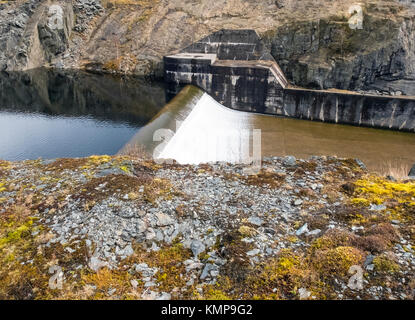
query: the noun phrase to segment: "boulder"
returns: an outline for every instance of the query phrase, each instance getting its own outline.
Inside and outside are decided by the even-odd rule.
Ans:
[[[64,52],[65,52],[69,45],[69,40],[73,26],[74,16],[72,5],[56,3],[49,6],[42,15],[38,24],[38,33],[40,42],[43,48],[46,60],[50,62],[55,56]]]
[[[201,241],[197,240],[193,240],[190,246],[190,248],[195,258],[197,258],[200,253],[204,252],[206,248],[204,244]]]
[[[293,156],[285,156],[283,160],[283,164],[288,167],[291,167],[296,166],[296,158]]]

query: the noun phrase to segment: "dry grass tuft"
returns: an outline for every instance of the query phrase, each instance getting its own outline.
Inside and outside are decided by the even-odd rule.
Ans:
[[[91,201],[97,202],[101,200],[115,195],[122,196],[133,192],[137,192],[140,186],[146,185],[151,183],[153,179],[150,175],[140,175],[140,177],[134,177],[122,174],[112,174],[104,177],[93,178],[88,182],[80,187],[79,191],[73,195],[73,198],[82,200],[86,202]]]
[[[385,164],[385,166],[381,169],[380,169],[379,173],[385,176],[389,176],[393,177],[398,180],[404,180],[408,178],[408,175],[411,168],[408,164],[398,163],[392,164],[394,163],[389,162]]]
[[[285,174],[281,173],[277,173],[272,170],[268,170],[262,168],[258,174],[254,175],[250,175],[246,177],[243,177],[243,181],[244,180],[246,184],[251,185],[258,186],[262,186],[266,185],[271,187],[272,188],[277,188],[282,185],[282,184],[285,180]]]
[[[133,144],[128,143],[128,144],[123,147],[118,153],[118,155],[126,155],[135,158],[140,159],[144,159],[148,160],[152,159],[152,156],[147,152],[143,146],[137,143]]]

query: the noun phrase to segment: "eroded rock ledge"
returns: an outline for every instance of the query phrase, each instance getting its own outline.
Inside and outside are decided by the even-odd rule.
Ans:
[[[348,20],[352,17],[348,10],[357,1],[305,0],[269,0],[265,1],[247,0],[230,0],[190,2],[179,0],[88,0],[61,1],[29,0],[25,1],[1,1],[0,6],[0,70],[20,70],[26,66],[33,68],[48,64],[62,68],[76,69],[85,68],[91,71],[114,73],[144,75],[161,78],[163,74],[162,57],[182,49],[212,33],[221,29],[255,29],[269,48],[273,57],[280,64],[289,81],[298,86],[319,89],[331,88],[368,91],[375,94],[415,95],[414,44],[415,24],[413,0],[394,1],[372,0],[362,0],[364,27],[360,30],[350,30]],[[37,29],[32,27],[39,24],[42,29],[46,16],[38,14],[40,8],[55,4],[62,5],[65,21],[65,29],[50,34],[44,51],[37,41]],[[53,59],[47,54],[54,51]]]
[[[415,250],[415,184],[413,180],[392,181],[368,172],[360,161],[321,157],[299,160],[292,157],[264,159],[262,170],[255,175],[245,175],[244,166],[217,163],[195,166],[157,163],[126,157],[93,156],[88,158],[12,162],[0,161],[0,299],[37,299],[75,298],[114,299],[181,299],[185,298],[238,299],[414,299]],[[349,268],[354,265],[364,275],[357,287],[350,282]],[[52,276],[56,286],[52,290],[49,284]]]

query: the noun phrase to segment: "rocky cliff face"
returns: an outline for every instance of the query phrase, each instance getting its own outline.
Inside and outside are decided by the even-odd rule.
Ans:
[[[38,36],[46,59],[49,63],[55,56],[65,52],[68,47],[70,37],[74,23],[74,14],[72,5],[69,3],[56,3],[46,7],[43,11],[38,23]]]
[[[331,88],[384,91],[390,93],[415,95],[415,8],[412,0],[361,0],[363,29],[352,29],[349,25],[350,19],[356,18],[357,11],[350,10],[356,1],[306,0],[219,0],[214,2],[206,0],[193,1],[173,0],[80,0],[66,1],[69,7],[63,11],[67,21],[64,31],[52,36],[43,37],[47,32],[40,31],[39,36],[28,37],[32,42],[24,40],[29,26],[35,23],[41,27],[45,25],[45,15],[36,15],[39,6],[49,6],[57,3],[38,0],[24,1],[7,1],[0,4],[0,60],[1,69],[14,70],[47,64],[67,68],[84,68],[89,70],[119,73],[129,73],[162,77],[162,56],[180,50],[211,33],[221,29],[255,29],[266,41],[274,57],[281,65],[290,80],[297,85],[316,88]],[[25,63],[13,63],[16,57],[23,56]],[[40,45],[32,39],[41,38]]]
[[[402,8],[389,6],[381,7],[368,6],[368,11],[363,17],[363,28],[359,30],[354,30],[350,28],[346,17],[339,16],[313,21],[304,21],[297,24],[290,24],[279,27],[266,36],[271,46],[272,54],[282,67],[288,78],[297,85],[316,89],[333,88],[353,90],[368,90],[375,89],[389,93],[401,92],[410,95],[415,95],[415,21],[414,17],[407,17],[400,15]]]
[[[0,54],[0,70],[7,70],[7,71],[32,69],[47,64],[59,54],[64,53],[67,49],[69,45],[69,39],[72,31],[74,18],[73,10],[71,2],[63,1],[56,1],[54,2],[38,0],[32,0],[28,1],[4,2],[0,8],[0,46],[3,50]]]
[[[16,68],[17,61],[27,59],[28,50],[31,45],[30,40],[26,38],[27,33],[26,30],[30,29],[30,19],[41,4],[41,0],[35,0],[23,3],[7,2],[0,2],[0,70],[12,69]]]

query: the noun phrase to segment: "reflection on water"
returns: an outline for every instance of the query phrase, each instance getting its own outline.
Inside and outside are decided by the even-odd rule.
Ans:
[[[22,73],[0,73],[0,159],[13,160],[65,157],[80,157],[95,154],[114,154],[122,148],[121,153],[137,150],[153,155],[157,158],[172,158],[183,163],[196,163],[213,161],[244,162],[251,161],[253,145],[260,145],[261,156],[275,156],[294,155],[301,158],[306,158],[312,155],[332,155],[362,159],[370,169],[382,171],[389,167],[408,167],[415,163],[415,134],[374,129],[297,120],[242,112],[225,108],[199,89],[191,86],[186,87],[171,101],[166,105],[164,86],[158,83],[151,83],[138,79],[125,80],[110,76],[94,75],[82,72],[58,71],[45,68]],[[260,141],[253,139],[253,129],[261,129]]]
[[[101,122],[90,118],[80,118],[50,117],[37,114],[23,114],[4,112],[0,112],[0,158],[10,160],[33,159],[42,158],[51,159],[61,157],[79,157],[88,156],[92,154],[114,154],[118,151],[119,147],[126,143],[137,130],[137,128],[118,123]]]
[[[140,79],[128,79],[128,81],[113,76],[94,75],[77,71],[59,71],[47,69],[38,69],[26,72],[0,73],[0,159],[13,160],[65,157],[80,157],[95,154],[115,154],[134,134],[137,130],[148,122],[165,104],[164,86],[159,83],[149,83]]]
[[[261,144],[262,156],[276,156],[293,155],[300,158],[307,158],[312,155],[335,155],[339,157],[359,158],[365,162],[369,169],[383,172],[389,167],[408,167],[415,163],[415,134],[409,133],[351,126],[322,123],[241,112],[224,108],[214,100],[196,88],[188,86],[164,108],[157,115],[149,124],[143,127],[125,147],[121,152],[127,152],[138,148],[157,158],[171,158],[183,163],[195,163],[213,161],[241,162],[243,157],[250,156],[246,149],[253,146],[252,133],[254,129],[261,129]],[[174,132],[170,138],[168,132],[157,129],[164,128]],[[251,132],[251,136],[244,133]]]

